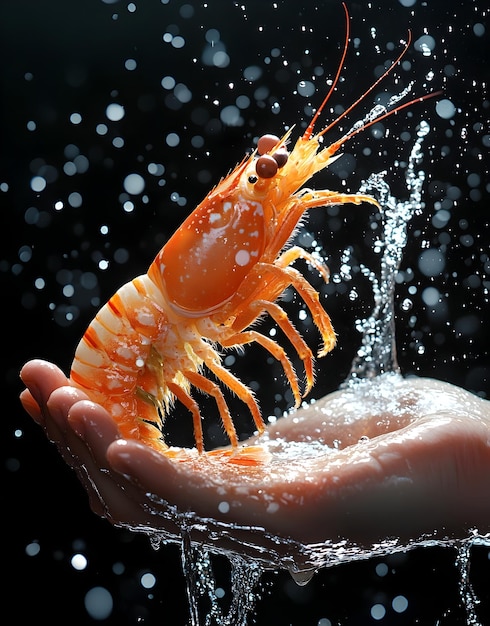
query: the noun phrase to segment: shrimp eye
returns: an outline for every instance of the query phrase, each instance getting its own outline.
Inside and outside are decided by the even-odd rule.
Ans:
[[[251,184],[255,184],[257,181],[258,180],[257,176],[252,175],[248,177],[248,182]]]
[[[276,162],[278,166],[278,168],[283,168],[286,163],[288,159],[289,154],[287,150],[284,148],[280,148],[275,152],[274,152],[272,156],[273,158]]]
[[[266,154],[258,158],[256,162],[256,169],[257,175],[261,178],[272,178],[277,172],[278,168],[278,164],[275,159],[271,156]]]
[[[272,134],[267,134],[262,136],[258,139],[257,146],[257,151],[260,155],[264,155],[275,147],[280,141],[278,137]]]

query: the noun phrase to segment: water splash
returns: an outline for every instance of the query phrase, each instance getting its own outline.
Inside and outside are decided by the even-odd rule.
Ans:
[[[375,273],[362,266],[361,270],[372,282],[375,306],[369,318],[357,322],[356,327],[362,334],[361,345],[353,361],[348,379],[344,385],[348,385],[354,380],[372,378],[386,372],[399,372],[396,354],[394,302],[395,281],[407,240],[407,225],[414,215],[423,209],[422,190],[425,178],[424,170],[417,171],[416,166],[422,161],[422,144],[430,129],[429,124],[423,120],[419,127],[416,140],[411,151],[405,177],[406,185],[409,195],[407,200],[401,201],[394,197],[384,177],[386,172],[371,175],[358,191],[362,193],[372,193],[381,205],[383,229],[383,248],[379,280]]]

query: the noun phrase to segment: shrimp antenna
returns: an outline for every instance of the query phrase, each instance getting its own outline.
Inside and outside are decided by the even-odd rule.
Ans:
[[[441,90],[420,96],[398,106],[394,109],[381,114],[368,122],[360,125],[352,129],[329,147],[329,150],[333,150],[334,152],[347,141],[360,132],[363,131],[378,122],[406,108],[430,98],[442,94]],[[325,133],[327,129],[318,134],[321,135]]]
[[[411,44],[412,35],[409,29],[407,41],[403,49],[397,58],[373,84],[333,121],[316,135],[318,137],[322,136],[328,132],[334,127],[356,107],[360,103],[391,73],[401,60],[406,53]],[[346,56],[347,52],[350,35],[350,20],[348,10],[346,5],[343,1],[343,5],[346,17],[346,34],[343,52],[333,83],[326,96],[314,115],[304,134],[305,139],[311,138],[315,124],[321,114],[331,95],[337,86]],[[438,91],[414,99],[399,106],[352,130],[332,145],[332,147],[339,147],[346,141],[358,133],[372,125],[399,111],[416,103],[440,94],[442,92]]]
[[[321,136],[325,134],[335,126],[338,122],[349,114],[358,104],[364,100],[367,95],[371,92],[391,73],[406,53],[411,43],[412,36],[411,35],[411,31],[408,31],[408,40],[403,49],[397,58],[379,78],[352,104],[345,110],[332,122],[317,135]]]
[[[311,120],[303,136],[305,139],[309,139],[312,135],[315,124],[332,94],[336,88],[342,71],[345,60],[347,54],[350,36],[350,20],[348,10],[344,1],[342,4],[345,12],[346,22],[346,31],[344,45],[340,63],[339,63],[335,78],[327,94]],[[335,121],[338,121],[345,114],[345,112]],[[327,131],[322,131],[322,133]]]

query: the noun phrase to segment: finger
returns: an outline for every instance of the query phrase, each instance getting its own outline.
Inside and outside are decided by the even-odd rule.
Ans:
[[[90,449],[96,461],[100,462],[102,467],[107,466],[106,455],[107,447],[115,440],[121,437],[119,429],[109,413],[100,405],[85,399],[72,405],[69,410],[68,421],[71,427]]]
[[[184,510],[188,507],[192,497],[192,492],[182,491],[183,482],[177,478],[175,462],[161,454],[135,440],[129,440],[119,439],[110,445],[107,451],[107,458],[111,468],[125,479],[127,486],[125,492],[128,497],[124,501],[120,501],[118,510],[111,508],[116,522],[128,524],[136,526],[141,525],[155,529],[163,529],[173,533],[178,532],[177,522],[168,513],[168,505]],[[181,503],[184,498],[185,504]]]
[[[107,451],[107,457],[112,467],[118,471],[124,474],[130,475],[149,488],[155,493],[160,490],[161,484],[166,482],[167,473],[172,473],[174,470],[174,463],[166,457],[141,443],[135,440],[120,440]]]
[[[35,411],[35,407],[29,399],[27,399],[27,410],[32,409],[34,412],[33,418],[41,425],[44,423],[43,416],[46,404],[52,392],[59,387],[69,384],[69,381],[60,369],[54,364],[39,359],[35,359],[26,363],[21,369],[20,376],[30,393],[32,398],[37,404],[39,408],[39,412]],[[21,401],[26,401],[26,396],[21,393]]]
[[[206,455],[200,455],[194,450],[183,451],[178,457],[169,457],[135,440],[119,440],[110,446],[107,452],[107,457],[111,467],[137,483],[142,493],[154,494],[156,499],[169,503],[182,512],[191,509],[199,516],[221,518],[219,506],[223,500],[233,501],[238,509],[245,505],[249,522],[254,518],[257,500],[261,501],[257,507],[262,510],[262,506],[267,498],[267,490],[266,485],[271,467],[266,465],[244,471],[238,466],[215,459]],[[265,495],[252,503],[258,490]]]
[[[70,442],[70,450],[76,454],[78,463],[74,466],[82,483],[85,487],[89,497],[90,506],[95,513],[106,518],[110,521],[114,521],[111,511],[121,497],[125,497],[119,481],[120,476],[110,471],[106,457],[106,452],[109,445],[120,436],[120,432],[111,417],[103,407],[86,399],[82,399],[70,406],[66,420],[67,432],[71,433]],[[60,406],[69,398],[59,397]]]
[[[83,464],[84,475],[81,480],[86,483],[88,479],[94,488],[88,489],[91,507],[94,512],[105,517],[113,523],[119,523],[139,525],[148,521],[148,500],[146,492],[142,492],[128,477],[114,470],[108,458],[108,451],[116,444],[121,441],[120,431],[109,413],[99,405],[86,401],[82,401],[73,405],[69,413],[68,422],[90,453],[90,459]]]
[[[87,396],[79,390],[73,387],[65,385],[54,390],[47,401],[45,413],[44,426],[47,436],[52,442],[56,444],[60,453],[67,464],[76,469],[86,461],[86,457],[90,454],[85,445],[77,435],[69,423],[68,419],[70,410],[79,402],[86,401]]]
[[[33,420],[37,423],[42,426],[44,425],[44,418],[42,414],[41,409],[29,390],[25,389],[26,390],[22,391],[19,397],[23,407]]]
[[[79,402],[88,400],[87,394],[78,389],[69,385],[65,385],[55,389],[48,398],[46,405],[48,412],[48,416],[46,420],[46,425],[48,433],[53,430],[53,426],[60,431],[64,433],[71,427],[67,422],[69,413],[72,407]]]

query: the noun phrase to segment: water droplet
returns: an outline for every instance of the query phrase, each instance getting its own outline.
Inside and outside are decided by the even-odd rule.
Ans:
[[[316,90],[314,82],[308,81],[303,80],[299,82],[297,86],[297,90],[300,95],[304,97],[308,97],[312,96],[315,92]]]
[[[313,577],[316,571],[315,569],[311,569],[301,570],[296,571],[291,568],[289,572],[291,576],[297,585],[302,586],[308,584]]]
[[[456,112],[456,108],[454,104],[448,99],[443,99],[438,101],[436,105],[436,112],[441,118],[446,119],[450,119],[454,116]]]
[[[46,180],[41,176],[34,176],[31,180],[30,185],[32,190],[36,192],[40,192],[44,190],[46,186]]]
[[[145,182],[142,176],[136,173],[133,173],[126,176],[123,182],[123,185],[126,192],[133,195],[138,195],[142,193],[145,187]]]
[[[109,120],[114,121],[120,121],[124,117],[125,113],[124,109],[121,105],[116,103],[112,103],[107,106],[106,111],[106,115]]]
[[[103,620],[108,618],[112,612],[113,608],[113,598],[109,591],[103,587],[97,586],[89,590],[85,596],[84,602],[86,610],[90,617],[97,620]]]

